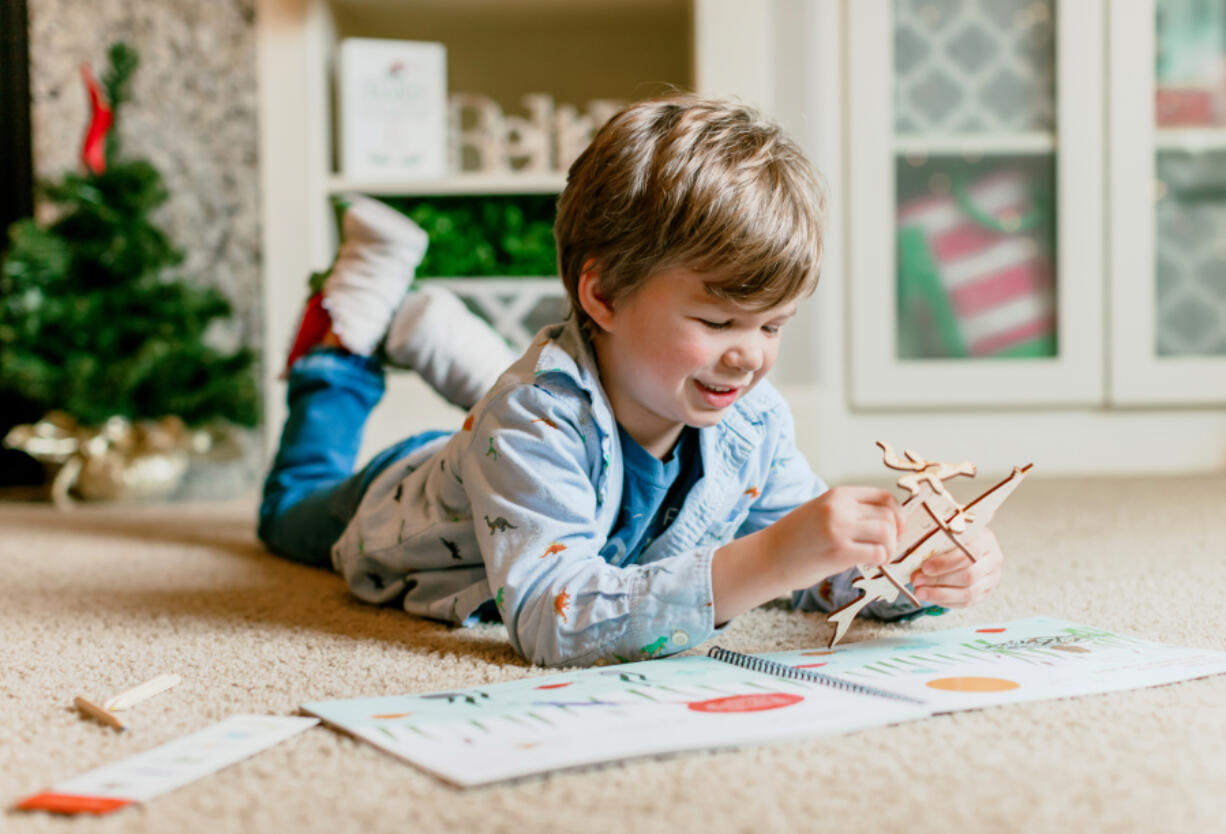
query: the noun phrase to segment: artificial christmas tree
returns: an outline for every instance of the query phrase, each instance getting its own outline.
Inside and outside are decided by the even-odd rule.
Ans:
[[[114,418],[129,421],[180,419],[189,427],[221,420],[250,427],[257,422],[259,398],[249,348],[227,352],[209,343],[209,327],[232,312],[229,303],[217,290],[195,286],[170,271],[184,260],[182,254],[149,217],[169,196],[158,171],[147,160],[122,158],[117,122],[119,107],[128,99],[128,84],[139,60],[134,50],[119,42],[109,48],[109,66],[100,86],[83,66],[92,114],[81,152],[82,170],[41,186],[42,196],[59,208],[56,219],[46,225],[23,219],[9,229],[9,247],[0,264],[0,401],[20,402],[29,409],[67,411],[84,429],[74,429],[78,441],[106,436],[101,427]]]

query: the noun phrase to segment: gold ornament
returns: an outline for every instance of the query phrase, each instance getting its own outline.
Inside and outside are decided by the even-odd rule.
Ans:
[[[51,411],[36,423],[15,426],[5,436],[4,445],[24,452],[55,471],[51,485],[51,498],[59,507],[71,506],[73,497],[89,500],[129,500],[168,496],[178,487],[193,457],[209,455],[233,439],[225,428],[190,430],[178,416],[132,422],[120,416],[111,417],[101,426],[80,426],[73,417],[63,412]]]

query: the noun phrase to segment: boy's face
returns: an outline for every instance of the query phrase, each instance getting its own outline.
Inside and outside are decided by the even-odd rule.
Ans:
[[[668,453],[684,426],[704,427],[717,424],[734,402],[750,391],[772,369],[779,351],[780,330],[797,310],[795,300],[758,311],[713,296],[706,290],[704,276],[681,266],[658,271],[632,295],[617,302],[615,306],[601,305],[593,318],[601,330],[594,338],[602,379],[619,423],[642,446],[657,457]]]

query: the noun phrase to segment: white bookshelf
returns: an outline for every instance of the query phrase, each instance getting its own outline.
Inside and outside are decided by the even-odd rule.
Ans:
[[[1052,154],[1058,147],[1056,134],[1050,132],[1033,131],[1029,132],[999,133],[898,134],[892,138],[895,154],[904,155],[947,156],[996,156],[1001,155],[1016,156]]]
[[[1161,128],[1156,131],[1154,143],[1157,149],[1163,151],[1184,151],[1191,152],[1226,151],[1226,128],[1216,127],[1188,127],[1186,128]]]
[[[558,194],[564,189],[566,181],[565,172],[553,172],[544,174],[524,173],[499,175],[463,173],[440,179],[394,180],[362,180],[333,175],[327,179],[327,193],[333,195],[355,192],[376,196],[456,196]]]

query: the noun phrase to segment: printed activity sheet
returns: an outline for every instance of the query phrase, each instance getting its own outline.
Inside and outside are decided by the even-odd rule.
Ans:
[[[689,656],[660,661],[646,661],[439,693],[308,703],[302,709],[456,785],[471,786],[574,766],[645,755],[838,734],[923,717],[929,712],[926,706],[851,693],[809,681],[784,679],[699,656]]]
[[[870,641],[824,650],[790,651],[755,656],[924,699],[935,713],[1028,701],[1093,694],[1158,685],[1226,672],[1226,653],[1146,641],[1100,629],[1038,615],[1014,622],[973,626],[911,636]]]
[[[1226,672],[1226,653],[1150,642],[1046,616],[1005,623],[967,627],[820,649],[737,656],[730,663],[703,656],[686,656],[568,672],[446,692],[326,701],[303,705],[302,710],[455,784],[471,786],[575,766],[662,753],[791,740],[841,734],[962,709],[1143,687]],[[763,660],[918,699],[914,704],[751,668]]]

